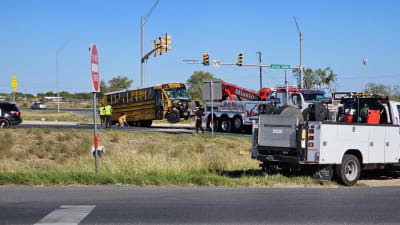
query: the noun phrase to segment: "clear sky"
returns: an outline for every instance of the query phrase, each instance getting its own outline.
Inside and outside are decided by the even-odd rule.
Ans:
[[[374,82],[390,85],[400,84],[400,29],[400,1],[395,0],[391,1],[362,0],[358,1],[332,1],[318,0],[314,1],[220,0],[161,0],[145,26],[145,44],[146,52],[152,50],[152,41],[166,31],[172,38],[172,50],[164,55],[150,58],[146,65],[146,86],[168,82],[185,82],[195,70],[207,71],[224,80],[244,87],[259,90],[259,69],[255,67],[224,66],[217,68],[186,64],[183,60],[188,59],[201,60],[203,51],[210,53],[210,61],[218,59],[224,62],[236,62],[238,52],[242,50],[244,63],[258,63],[256,52],[261,50],[263,63],[299,65],[299,39],[293,16],[296,16],[304,37],[304,67],[323,68],[330,66],[337,74],[341,91],[360,91],[362,87],[362,59],[366,56],[369,60],[366,67],[367,82]],[[89,45],[93,43],[97,44],[99,51],[100,79],[107,81],[116,76],[126,76],[134,80],[133,87],[140,87],[140,17],[150,9],[155,0],[110,1],[69,0],[65,1],[26,0],[10,1],[2,0],[0,4],[0,75],[1,79],[0,92],[12,92],[11,81],[13,73],[18,77],[18,91],[34,93],[56,90],[56,52],[64,43],[68,43],[59,55],[60,90],[66,90],[72,92],[89,92],[91,89]],[[263,68],[263,85],[268,88],[284,82],[284,71]],[[292,73],[288,70],[288,78],[295,83]]]

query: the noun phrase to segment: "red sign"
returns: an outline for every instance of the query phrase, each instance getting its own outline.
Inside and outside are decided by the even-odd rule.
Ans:
[[[97,47],[95,44],[91,44],[91,49],[90,47],[91,55],[91,64],[92,82],[92,92],[98,92],[100,91],[99,80],[99,69],[98,56],[98,52]]]

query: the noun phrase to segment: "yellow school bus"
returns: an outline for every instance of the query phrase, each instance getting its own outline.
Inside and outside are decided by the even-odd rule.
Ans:
[[[182,119],[187,119],[191,116],[193,116],[193,110],[195,107],[195,103],[191,100],[190,96],[187,92],[185,84],[181,83],[168,83],[150,87],[135,89],[126,89],[113,92],[105,93],[103,99],[103,106],[108,104],[112,106],[112,122],[113,124],[117,122],[119,117],[124,113],[127,115],[127,121],[130,126],[143,126],[147,127],[151,126],[153,120],[159,120],[166,119],[171,123],[176,123]]]

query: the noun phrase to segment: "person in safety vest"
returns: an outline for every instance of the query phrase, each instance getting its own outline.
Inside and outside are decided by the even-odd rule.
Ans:
[[[101,126],[102,128],[104,124],[105,126],[105,108],[103,103],[100,108],[99,107],[100,113]]]
[[[112,107],[110,105],[106,105],[105,108],[106,124],[106,128],[110,129],[111,127],[111,119]]]
[[[125,126],[129,126],[127,122],[127,115],[125,113],[121,113],[123,114],[119,117],[119,123],[121,127]]]

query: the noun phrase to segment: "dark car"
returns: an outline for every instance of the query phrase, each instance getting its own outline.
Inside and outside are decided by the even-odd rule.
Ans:
[[[18,108],[15,104],[9,103],[0,103],[0,128],[5,128],[9,127],[13,125],[17,125],[21,123],[22,122],[21,115],[21,114]]]

